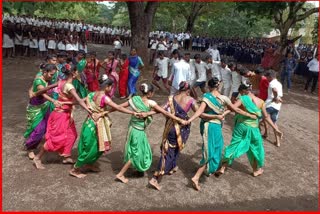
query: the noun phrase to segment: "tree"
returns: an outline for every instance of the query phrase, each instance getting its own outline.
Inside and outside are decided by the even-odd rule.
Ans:
[[[139,2],[133,1],[131,2],[127,2],[132,35],[132,42],[131,44],[135,46],[137,49],[138,55],[142,57],[143,61],[147,64],[149,58],[148,49],[149,33],[152,26],[153,19],[155,15],[158,5],[159,7],[159,2]]]
[[[315,17],[314,30],[313,28],[312,35],[312,39],[314,44],[318,44],[318,33],[319,29],[318,26],[319,28],[318,21],[318,17]]]
[[[260,17],[267,17],[273,19],[275,26],[280,32],[280,42],[281,46],[280,50],[281,54],[286,47],[288,43],[288,35],[289,29],[294,27],[297,23],[305,19],[311,15],[318,12],[319,8],[310,8],[310,5],[303,2],[245,2],[241,2],[236,4],[239,11],[247,11],[249,16],[253,17],[253,21],[255,21]],[[302,36],[301,35],[297,37],[292,39],[291,41],[295,41]]]

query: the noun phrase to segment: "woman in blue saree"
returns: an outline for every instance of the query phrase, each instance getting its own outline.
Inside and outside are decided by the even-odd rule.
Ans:
[[[141,70],[144,66],[144,65],[141,59],[137,54],[136,48],[132,48],[130,53],[129,62],[129,73],[128,84],[129,96],[131,97],[136,94],[136,83],[140,75]]]
[[[172,119],[167,118],[162,138],[161,149],[161,154],[157,169],[152,178],[148,183],[159,191],[161,188],[158,183],[160,176],[167,174],[172,174],[177,171],[178,167],[177,164],[177,160],[180,152],[184,147],[189,136],[190,132],[190,124],[185,126],[180,125]],[[198,108],[196,102],[190,95],[190,85],[186,81],[182,81],[179,85],[179,93],[174,96],[170,96],[167,103],[164,107],[166,110],[175,115],[175,116],[184,120],[189,120],[188,113],[191,109],[195,112]]]

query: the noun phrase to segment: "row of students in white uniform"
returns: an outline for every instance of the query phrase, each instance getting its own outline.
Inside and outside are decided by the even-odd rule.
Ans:
[[[9,56],[18,55],[30,56],[31,55],[35,56],[39,52],[40,56],[45,56],[49,51],[49,55],[53,53],[57,50],[62,51],[76,51],[83,50],[87,53],[87,45],[85,36],[83,32],[80,33],[62,30],[51,28],[44,26],[37,27],[37,26],[22,25],[19,23],[14,24],[7,20],[3,24],[3,42],[2,46],[5,53],[4,54],[5,57]]]
[[[176,39],[179,45],[184,47],[185,50],[188,50],[190,45],[190,40],[192,36],[190,32],[170,33],[172,32],[161,31],[157,30],[158,31],[151,31],[149,34],[149,39],[150,41],[153,37],[154,38],[160,39],[160,37],[165,38],[167,38],[170,43],[173,42],[174,39]]]
[[[236,98],[238,95],[238,89],[241,83],[243,83],[248,79],[240,75],[240,69],[236,69],[236,64],[231,62],[227,64],[227,63],[223,58],[219,61],[213,60],[211,56],[207,56],[205,61],[202,60],[200,54],[195,54],[194,58],[190,60],[190,54],[188,53],[185,54],[184,58],[180,59],[179,53],[176,49],[172,54],[172,59],[165,56],[163,51],[159,51],[158,56],[154,63],[153,84],[161,89],[159,82],[161,80],[165,89],[170,93],[174,93],[179,88],[173,88],[172,83],[174,78],[188,80],[193,89],[193,95],[197,100],[198,96],[195,89],[199,87],[203,94],[206,92],[206,84],[207,80],[213,77],[216,77],[223,83],[221,89],[222,94],[229,97]],[[181,61],[188,63],[187,71],[182,74],[185,77],[179,77],[180,73],[175,72],[175,64]],[[171,83],[171,89],[169,86]]]
[[[8,15],[2,15],[2,23],[5,21],[9,21],[13,23],[19,23],[22,25],[28,25],[38,27],[44,26],[52,28],[69,30],[72,32],[77,31],[75,32],[80,32],[88,30],[89,32],[106,34],[115,35],[131,35],[131,30],[124,27],[114,26],[103,24],[91,24],[76,20],[59,19],[47,18],[40,18],[24,15],[19,16],[15,16],[7,14]]]
[[[87,51],[86,41],[90,41],[95,43],[108,44],[112,45],[118,36],[121,37],[118,39],[123,41],[123,45],[130,45],[131,31],[130,29],[105,25],[99,25],[87,24],[79,21],[61,20],[42,18],[36,18],[28,16],[13,16],[3,15],[3,19],[2,23],[4,27],[10,23],[20,27],[8,26],[8,31],[13,31],[14,36],[10,36],[11,34],[6,34],[3,44],[3,48],[14,48],[15,45],[23,45],[26,53],[27,46],[31,49],[30,52],[35,52],[38,48],[40,52],[42,52],[54,49],[70,51],[76,51],[80,49]],[[37,32],[37,35],[32,35],[32,41],[29,41],[29,34],[27,31],[24,39],[21,34],[17,35],[17,27],[29,31],[33,28],[37,29],[33,33]],[[48,39],[45,43],[43,40],[35,39],[38,35],[38,31],[43,28],[45,28],[45,36],[51,34],[52,39]],[[68,43],[68,40],[79,40],[82,35],[83,37],[82,41]],[[67,34],[70,33],[66,39],[61,37],[59,34]]]

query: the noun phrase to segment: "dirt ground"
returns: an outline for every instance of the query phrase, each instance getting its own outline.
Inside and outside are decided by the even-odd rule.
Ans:
[[[82,180],[67,175],[71,166],[61,164],[61,159],[55,154],[48,154],[44,160],[45,170],[36,170],[32,163],[26,156],[26,152],[22,150],[23,134],[26,125],[25,112],[28,101],[27,90],[41,60],[34,58],[17,57],[16,59],[4,59],[3,64],[3,190],[3,211],[28,211],[51,210],[79,211],[136,210],[318,210],[318,204],[318,100],[318,96],[303,93],[302,85],[296,83],[290,95],[284,94],[284,103],[280,112],[279,127],[284,133],[284,139],[280,148],[275,147],[271,142],[275,140],[273,136],[264,142],[266,155],[265,166],[265,172],[262,176],[255,178],[251,175],[251,169],[246,156],[237,159],[225,174],[220,178],[204,176],[201,180],[202,191],[198,192],[193,189],[190,183],[190,179],[196,171],[201,157],[201,144],[198,119],[192,125],[190,137],[185,148],[182,152],[178,163],[180,170],[172,176],[165,176],[161,182],[163,188],[161,192],[148,187],[148,181],[152,176],[159,159],[159,145],[165,121],[164,116],[156,115],[147,132],[153,152],[153,165],[145,174],[137,173],[133,170],[128,170],[129,183],[125,184],[114,181],[115,176],[120,170],[123,164],[123,152],[129,119],[128,115],[116,112],[111,115],[113,122],[112,130],[113,140],[113,151],[108,155],[100,158],[99,162],[102,172],[96,174],[92,173]],[[232,115],[229,116],[223,129],[225,145],[230,143],[232,127]],[[86,114],[83,110],[77,107],[75,118],[77,129],[79,133]],[[100,59],[106,56],[109,47],[98,45],[90,45],[89,48],[97,51]],[[154,99],[160,104],[165,101],[167,95],[162,92],[156,92]],[[73,151],[74,159],[77,155],[77,141]],[[114,100],[120,104],[119,99]]]

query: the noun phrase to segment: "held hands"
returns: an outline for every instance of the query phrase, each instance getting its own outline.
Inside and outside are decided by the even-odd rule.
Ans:
[[[259,118],[255,115],[253,114],[248,114],[248,118],[249,116],[250,118],[255,120],[255,119]]]
[[[190,122],[182,119],[179,119],[178,122],[184,126],[186,126],[190,124]]]
[[[59,100],[54,100],[53,103],[55,107],[60,107],[64,104],[58,101]]]
[[[138,118],[145,118],[141,115],[144,113],[140,113],[134,112],[133,115]]]
[[[99,118],[103,116],[102,115],[101,113],[97,113],[95,112],[91,114],[91,117],[95,122],[98,121]]]
[[[221,115],[217,115],[216,118],[221,121],[224,121],[225,119],[225,115],[223,114]]]

